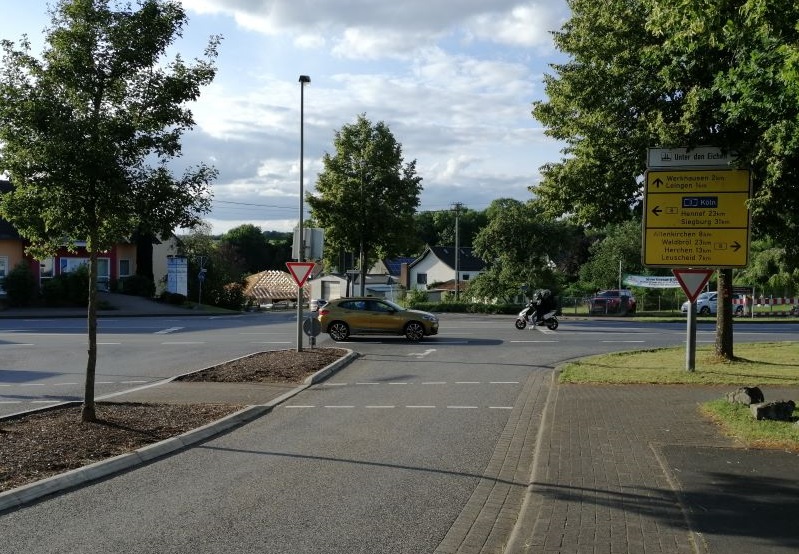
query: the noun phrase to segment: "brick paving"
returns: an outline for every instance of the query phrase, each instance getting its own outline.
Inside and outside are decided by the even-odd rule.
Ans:
[[[605,554],[626,553],[642,554],[708,552],[708,545],[692,526],[690,516],[682,498],[681,484],[662,451],[663,445],[679,445],[703,450],[706,460],[739,446],[698,414],[697,404],[720,397],[734,387],[710,387],[629,385],[619,386],[564,385],[555,384],[544,414],[538,455],[524,508],[506,552],[577,553]],[[751,552],[743,541],[740,552]],[[727,463],[720,457],[717,464]]]

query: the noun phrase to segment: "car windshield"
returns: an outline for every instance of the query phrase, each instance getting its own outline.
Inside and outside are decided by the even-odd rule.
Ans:
[[[607,297],[618,297],[620,292],[616,291],[601,291],[598,295],[598,296]]]

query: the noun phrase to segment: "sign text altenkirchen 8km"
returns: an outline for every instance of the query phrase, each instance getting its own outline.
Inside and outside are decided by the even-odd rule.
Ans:
[[[717,169],[695,170],[648,170],[646,174],[644,212],[644,265],[654,267],[710,267],[723,268],[744,267],[748,264],[750,223],[747,202],[752,194],[749,170]]]

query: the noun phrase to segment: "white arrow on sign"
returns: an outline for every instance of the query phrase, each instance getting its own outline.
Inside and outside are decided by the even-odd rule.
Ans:
[[[710,269],[673,269],[672,271],[689,300],[693,303],[710,278],[714,270]]]

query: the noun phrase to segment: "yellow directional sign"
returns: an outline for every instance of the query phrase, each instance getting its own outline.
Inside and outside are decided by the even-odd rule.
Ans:
[[[643,262],[645,266],[660,267],[744,267],[748,264],[750,219],[747,203],[751,195],[751,184],[748,170],[711,170],[648,171],[646,175],[644,206],[643,247]]]

